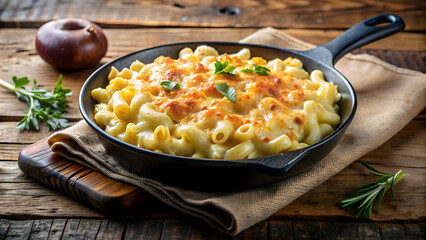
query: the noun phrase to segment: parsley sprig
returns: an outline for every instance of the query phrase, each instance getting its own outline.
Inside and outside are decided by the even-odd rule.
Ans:
[[[177,89],[181,89],[180,84],[178,82],[166,81],[168,80],[164,81],[163,81],[160,83],[163,88],[167,90]]]
[[[362,161],[361,162],[364,166],[373,171],[369,174],[380,176],[377,180],[360,186],[357,191],[353,192],[350,196],[350,198],[341,201],[336,205],[341,205],[341,209],[342,208],[350,209],[357,206],[358,212],[355,218],[357,218],[361,215],[370,218],[373,204],[377,196],[379,196],[377,202],[377,213],[379,213],[380,204],[383,198],[386,191],[390,188],[393,199],[395,200],[394,185],[405,176],[400,169],[396,174],[392,174],[381,171],[377,169]]]
[[[270,70],[270,69],[267,68],[259,65],[260,66],[255,66],[254,62],[253,65],[252,63],[253,69],[244,69],[240,71],[243,72],[252,72],[257,73],[257,74],[266,76]]]
[[[214,85],[217,90],[218,91],[223,95],[230,101],[234,103],[236,103],[236,92],[233,86],[229,87],[226,82],[222,82]]]
[[[63,118],[64,115],[68,106],[68,101],[66,98],[71,95],[71,89],[64,89],[62,85],[62,75],[60,75],[52,92],[50,92],[44,89],[36,89],[37,80],[33,80],[33,85],[31,89],[29,89],[24,86],[31,82],[27,77],[17,78],[15,75],[12,79],[15,85],[14,86],[0,79],[0,85],[14,92],[19,100],[26,102],[28,104],[25,117],[17,124],[17,129],[22,130],[39,130],[40,121],[45,121],[46,127],[49,131],[69,127],[70,125],[67,119]]]
[[[220,74],[228,74],[235,78],[236,78],[235,73],[233,70],[236,68],[233,66],[228,67],[229,64],[228,61],[226,61],[223,63],[219,62],[221,61],[216,61],[215,64],[215,75]]]

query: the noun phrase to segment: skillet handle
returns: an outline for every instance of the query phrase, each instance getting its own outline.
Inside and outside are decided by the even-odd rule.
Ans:
[[[350,51],[365,45],[369,43],[386,37],[403,30],[405,27],[405,23],[399,16],[391,14],[386,14],[382,15],[379,15],[363,21],[352,27],[330,42],[324,45],[311,50],[306,51],[305,54],[306,54],[313,58],[333,66],[340,58]],[[387,25],[380,25],[385,24]]]
[[[282,176],[290,171],[291,168],[306,157],[310,151],[310,147],[297,150],[291,151],[284,154],[268,156],[262,159],[257,161],[261,163],[260,169],[267,175],[272,176]],[[306,169],[310,168],[312,164],[307,164],[310,166],[305,166]]]

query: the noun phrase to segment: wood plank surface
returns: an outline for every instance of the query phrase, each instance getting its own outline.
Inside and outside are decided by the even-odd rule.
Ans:
[[[128,53],[146,48],[170,43],[192,41],[238,41],[254,32],[258,29],[250,28],[167,28],[141,28],[139,29],[104,29],[105,34],[108,39],[109,46],[105,61]],[[0,29],[1,36],[0,41],[0,56],[6,58],[35,56],[37,55],[34,42],[37,29]],[[364,47],[370,49],[415,50],[426,50],[425,34],[421,33],[416,33],[402,32],[369,44]],[[280,31],[291,35],[304,41],[317,45],[321,45],[330,41],[344,32],[343,30],[326,30],[280,29]],[[401,44],[395,44],[396,41]]]
[[[357,230],[356,223],[350,222],[341,222],[343,223],[339,223],[340,234],[343,239],[358,239],[358,235]]]
[[[5,239],[7,240],[16,239],[28,239],[31,233],[32,226],[34,221],[32,220],[26,220],[24,221],[15,221],[11,222]]]
[[[303,222],[295,221],[297,222],[293,222],[293,226],[294,238],[295,240],[316,239],[320,239],[321,235],[321,223],[319,222]]]
[[[425,209],[417,207],[426,205],[426,183],[424,179],[426,172],[426,163],[423,158],[426,154],[426,129],[423,118],[412,121],[401,131],[380,147],[360,159],[373,164],[384,171],[395,172],[402,169],[408,176],[395,186],[396,201],[391,200],[390,195],[385,196],[380,215],[373,212],[372,219],[378,221],[386,221],[403,220],[410,221],[417,220],[424,221],[426,214]],[[0,217],[26,217],[28,213],[33,217],[98,217],[102,216],[97,212],[88,208],[57,192],[53,191],[25,176],[18,167],[15,160],[11,161],[0,161],[0,191],[3,195],[0,199]],[[334,204],[345,198],[361,184],[374,179],[359,162],[355,162],[336,175],[314,189],[306,193],[290,204],[273,215],[272,219],[276,220],[293,219],[306,219],[313,220],[318,219],[341,220],[355,219],[353,212],[339,209]],[[138,212],[139,216],[176,216],[176,214],[160,204],[155,210],[142,209]],[[9,208],[12,204],[15,208]]]
[[[59,74],[64,74],[64,87],[72,89],[71,106],[66,117],[73,122],[81,119],[77,104],[78,94],[83,82],[97,67],[115,58],[140,49],[168,43],[190,41],[237,41],[251,34],[261,27],[273,26],[298,38],[317,45],[324,44],[342,33],[346,29],[367,18],[382,13],[392,13],[400,15],[407,24],[406,31],[368,45],[354,53],[369,53],[398,66],[426,72],[426,4],[424,0],[395,1],[377,0],[344,1],[324,0],[293,1],[219,0],[196,1],[192,0],[163,1],[109,0],[69,0],[65,1],[39,0],[0,0],[0,78],[10,82],[12,76],[23,74],[39,82],[40,87],[52,88]],[[408,176],[395,187],[396,198],[394,202],[387,193],[381,206],[381,213],[372,212],[372,221],[354,218],[353,212],[341,210],[333,204],[345,198],[362,183],[374,180],[359,162],[355,162],[335,176],[276,213],[270,218],[233,237],[225,236],[193,218],[188,218],[158,202],[151,203],[134,212],[137,219],[111,219],[88,207],[29,178],[20,171],[16,162],[19,152],[25,147],[51,134],[44,129],[39,132],[18,132],[15,127],[24,114],[25,104],[17,100],[14,94],[0,87],[0,239],[81,239],[85,238],[96,239],[277,239],[390,239],[425,239],[426,193],[426,130],[424,113],[420,115],[395,136],[377,149],[360,158],[385,171],[393,172],[402,169]],[[109,43],[108,53],[97,66],[77,72],[64,72],[55,70],[40,59],[35,50],[34,37],[38,27],[47,20],[65,17],[78,17],[90,19],[104,27]]]
[[[403,225],[404,229],[405,236],[407,240],[413,240],[420,239],[422,238],[422,234],[420,228],[421,227],[417,224],[405,224]]]
[[[125,238],[123,238],[127,240],[136,239],[134,240],[141,239],[160,239],[160,238],[164,223],[164,220],[156,220],[142,219],[140,220],[130,221],[127,225],[126,229]]]
[[[19,77],[27,76],[31,79],[37,79],[39,87],[53,89],[59,74],[63,74],[63,86],[72,90],[73,94],[70,98],[70,107],[66,116],[71,121],[76,121],[82,119],[78,107],[78,100],[79,92],[83,83],[92,72],[102,64],[128,53],[153,46],[175,42],[178,38],[180,42],[187,41],[214,41],[223,40],[223,36],[227,36],[226,41],[237,41],[253,33],[256,29],[187,29],[166,28],[168,29],[129,29],[125,30],[107,29],[106,33],[110,43],[108,53],[97,66],[80,71],[65,72],[56,70],[44,62],[36,53],[34,43],[35,29],[0,29],[0,78],[12,84],[12,77],[17,75]],[[426,38],[424,34],[401,33],[368,45],[363,48],[362,53],[371,53],[387,61],[405,68],[426,72]],[[26,104],[18,100],[14,93],[4,88],[0,88],[0,121],[17,121],[23,117]],[[324,44],[342,33],[342,31],[295,30],[282,30],[303,40],[319,45]],[[402,50],[398,52],[393,51],[390,53],[398,55],[388,55],[379,49],[391,49]],[[20,143],[29,143],[25,140],[21,141],[21,135],[17,138]],[[16,138],[8,137],[10,143]],[[395,46],[394,42],[405,42]],[[9,129],[0,129],[3,133]],[[21,70],[26,68],[25,75]],[[404,56],[413,56],[405,59]],[[10,107],[11,105],[20,107]]]
[[[386,172],[396,172],[401,168],[408,176],[400,182],[395,188],[397,200],[393,202],[388,194],[383,200],[387,202],[382,205],[380,214],[378,216],[374,211],[371,218],[377,221],[404,218],[411,219],[411,216],[417,216],[416,218],[424,219],[426,215],[426,209],[418,206],[426,206],[426,183],[425,179],[426,171],[426,164],[425,160],[426,152],[426,128],[423,120],[414,120],[396,135],[383,145],[359,159],[375,165],[378,168]],[[376,178],[368,174],[369,171],[357,162],[352,164],[348,167],[316,188],[303,195],[287,206],[273,215],[275,216],[296,217],[309,216],[325,217],[327,216],[333,218],[331,213],[335,208],[336,199],[345,199],[361,184],[374,180]],[[339,215],[342,217],[352,217],[354,212],[348,211],[341,211]],[[411,202],[404,211],[399,212],[401,204]],[[410,125],[415,122],[419,124],[416,126]]]
[[[68,219],[58,218],[57,219],[53,219],[53,221],[49,231],[48,239],[61,239],[61,237],[65,228],[65,227],[67,220]]]
[[[403,239],[405,238],[405,234],[403,225],[402,224],[388,223],[379,223],[381,235],[383,240],[390,240]]]
[[[51,228],[51,227],[53,220],[51,219],[40,219],[38,220],[34,220],[29,238],[30,239],[48,239],[49,235],[49,231]]]
[[[71,219],[51,219],[16,221],[0,219],[0,239],[100,239],[105,240],[112,239],[151,240],[172,240],[177,239],[200,240],[236,240],[243,239],[274,240],[313,239],[336,240],[346,239],[355,240],[379,240],[392,239],[396,240],[407,239],[423,240],[426,236],[420,230],[423,224],[411,223],[396,224],[392,223],[382,223],[360,222],[356,223],[344,222],[339,223],[323,221],[263,221],[233,237],[224,234],[213,230],[206,225],[199,224],[191,221],[178,219],[153,219],[147,218],[127,221],[123,220],[110,221],[97,219]]]
[[[59,18],[76,17],[89,19],[98,23],[102,26],[138,27],[145,26],[225,27],[264,27],[269,26],[281,28],[300,28],[345,29],[364,19],[386,12],[400,15],[406,22],[407,30],[414,31],[421,31],[426,29],[426,4],[423,0],[399,1],[371,0],[353,1],[314,0],[304,1],[297,1],[285,0],[281,1],[267,0],[262,1],[254,0],[235,0],[231,2],[224,0],[207,0],[203,1],[187,0],[148,1],[126,0],[117,1],[111,0],[80,0],[58,1],[41,0],[37,1],[25,0],[2,0],[0,7],[0,26],[7,27],[35,27],[51,19]]]
[[[293,229],[292,222],[290,221],[269,221],[268,234],[269,238],[272,239],[276,240],[280,239],[281,240],[293,240]]]
[[[19,152],[25,147],[29,145],[30,144],[22,144],[18,143],[14,144],[8,144],[0,144],[0,161],[4,161],[17,160],[18,158]]]
[[[340,234],[340,230],[339,223],[337,222],[325,222],[321,224],[321,238],[324,239],[328,239],[333,240],[331,239],[336,239],[336,240],[341,238]]]
[[[10,226],[11,222],[10,220],[2,219],[0,219],[0,239],[5,239],[6,236]]]
[[[110,240],[121,239],[121,237],[124,233],[125,226],[125,222],[123,221],[111,220],[107,219],[103,219],[96,237],[97,240]]]
[[[82,165],[67,160],[51,151],[46,138],[39,141],[23,149],[19,155],[18,164],[20,169],[27,175],[38,181],[43,183],[58,191],[67,195],[103,213],[121,217],[131,214],[141,206],[149,203],[151,197],[148,193],[141,189],[132,185],[123,183],[107,177],[101,173],[92,170]]]

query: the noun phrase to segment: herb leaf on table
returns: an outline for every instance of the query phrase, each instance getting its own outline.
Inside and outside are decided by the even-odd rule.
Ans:
[[[377,213],[379,213],[379,208],[383,198],[386,192],[390,187],[391,191],[392,197],[395,201],[394,185],[406,175],[402,173],[402,170],[399,170],[396,174],[392,174],[381,171],[375,168],[363,161],[361,162],[364,166],[371,170],[370,174],[375,175],[380,177],[377,180],[360,186],[357,191],[353,192],[350,197],[337,203],[337,205],[341,205],[341,208],[351,209],[355,207],[359,210],[355,218],[357,218],[361,215],[365,217],[370,218],[373,204],[378,195],[377,206]]]
[[[52,92],[50,92],[44,89],[36,89],[37,80],[33,80],[33,85],[31,89],[25,87],[30,81],[27,77],[17,78],[15,75],[12,79],[15,85],[14,86],[0,79],[0,85],[14,92],[19,100],[27,102],[26,116],[17,124],[17,129],[22,130],[39,130],[41,121],[45,122],[48,131],[69,127],[70,125],[67,119],[62,116],[67,112],[68,102],[67,98],[72,94],[70,89],[64,89],[62,85],[62,75],[60,75]]]

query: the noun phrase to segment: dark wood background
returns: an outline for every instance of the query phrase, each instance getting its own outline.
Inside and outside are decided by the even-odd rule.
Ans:
[[[67,116],[73,123],[81,119],[77,104],[78,93],[84,80],[100,65],[127,53],[149,47],[173,42],[215,40],[237,41],[264,27],[272,26],[303,40],[318,45],[326,43],[360,21],[378,14],[393,13],[402,17],[406,23],[406,31],[368,45],[353,52],[371,54],[395,65],[426,73],[426,4],[425,0],[361,1],[267,1],[242,0],[226,1],[141,1],[131,0],[123,1],[65,0],[59,1],[37,0],[0,0],[0,78],[10,82],[13,75],[28,76],[47,88],[53,88],[59,73],[64,74],[64,86],[71,89],[74,93],[70,110]],[[332,178],[304,195],[269,218],[238,235],[236,239],[416,239],[425,238],[426,194],[426,147],[425,115],[423,111],[396,135],[376,150],[359,159],[373,164],[384,171],[395,172],[402,169],[409,175],[396,186],[396,202],[386,195],[379,215],[373,213],[371,220],[354,218],[353,212],[340,210],[333,204],[345,198],[360,184],[374,179],[357,161]],[[17,100],[14,94],[0,87],[0,219],[0,239],[24,238],[57,239],[61,238],[136,239],[222,239],[226,237],[195,219],[181,214],[155,201],[147,202],[137,210],[139,218],[125,219],[112,219],[25,176],[19,169],[16,162],[19,152],[25,147],[51,134],[44,129],[39,132],[20,132],[14,128],[24,114],[25,104]],[[52,68],[40,59],[34,48],[34,38],[38,27],[48,20],[66,17],[79,17],[89,19],[103,26],[109,42],[107,55],[98,66],[78,72],[60,72]]]

